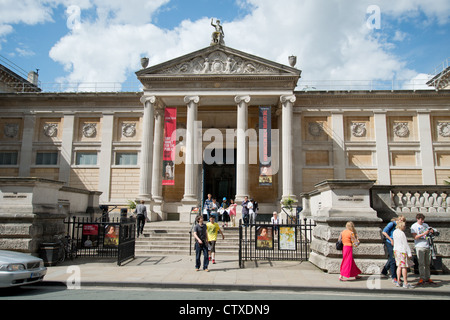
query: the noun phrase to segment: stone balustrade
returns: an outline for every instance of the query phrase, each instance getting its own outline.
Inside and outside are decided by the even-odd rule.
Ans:
[[[450,213],[450,195],[449,197],[450,186],[433,186],[429,188],[425,186],[416,186],[412,187],[395,187],[391,190],[392,200],[391,206],[394,211],[398,213]]]

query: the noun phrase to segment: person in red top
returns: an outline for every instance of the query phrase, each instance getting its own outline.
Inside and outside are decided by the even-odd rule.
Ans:
[[[347,281],[343,278],[349,278],[353,277],[356,279],[362,278],[358,275],[362,273],[360,269],[357,266],[353,258],[353,246],[357,247],[359,245],[359,241],[357,233],[353,222],[349,221],[346,225],[346,230],[342,231],[340,235],[340,239],[342,239],[343,245],[343,259],[341,263],[339,281]]]

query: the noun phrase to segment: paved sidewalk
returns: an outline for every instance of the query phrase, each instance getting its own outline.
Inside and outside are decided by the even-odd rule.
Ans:
[[[246,262],[245,268],[239,268],[238,259],[234,256],[222,256],[218,255],[217,264],[210,264],[209,272],[195,270],[195,256],[171,256],[139,257],[119,267],[114,259],[105,259],[79,258],[53,267],[49,267],[43,285],[67,285],[67,280],[74,279],[74,269],[68,267],[76,266],[80,274],[81,286],[139,287],[144,288],[177,288],[181,289],[194,288],[198,289],[241,290],[249,291],[256,290],[301,291],[338,291],[374,293],[384,294],[389,293],[410,293],[431,295],[437,297],[450,298],[450,275],[435,275],[431,277],[437,284],[417,287],[413,289],[406,289],[395,287],[389,278],[365,275],[359,280],[342,282],[338,281],[338,275],[325,273],[308,262],[272,262],[266,261]],[[408,277],[411,283],[415,284],[419,276],[409,272]]]

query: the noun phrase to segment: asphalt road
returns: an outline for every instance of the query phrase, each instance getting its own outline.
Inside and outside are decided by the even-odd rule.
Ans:
[[[4,289],[0,290],[0,300],[88,300],[92,301],[99,300],[131,300],[135,301],[139,300],[168,301],[166,300],[191,301],[215,301],[219,302],[234,301],[276,301],[299,300],[405,300],[405,295],[366,293],[341,293],[337,291],[326,291],[278,292],[260,291],[245,292],[243,291],[214,291],[211,287],[211,291],[162,289],[95,287],[88,287],[77,290],[69,290],[62,286],[53,287],[39,286],[25,286],[18,288]],[[430,300],[429,296],[416,295],[412,289],[410,294],[407,297],[408,300]],[[448,300],[448,297],[442,297],[434,296],[431,299],[436,300]]]

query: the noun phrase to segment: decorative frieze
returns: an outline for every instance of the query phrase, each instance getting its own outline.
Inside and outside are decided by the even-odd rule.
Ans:
[[[215,51],[204,57],[199,56],[187,61],[185,61],[167,68],[158,71],[158,74],[277,74],[280,72],[272,67],[233,55],[229,55],[221,51]]]

